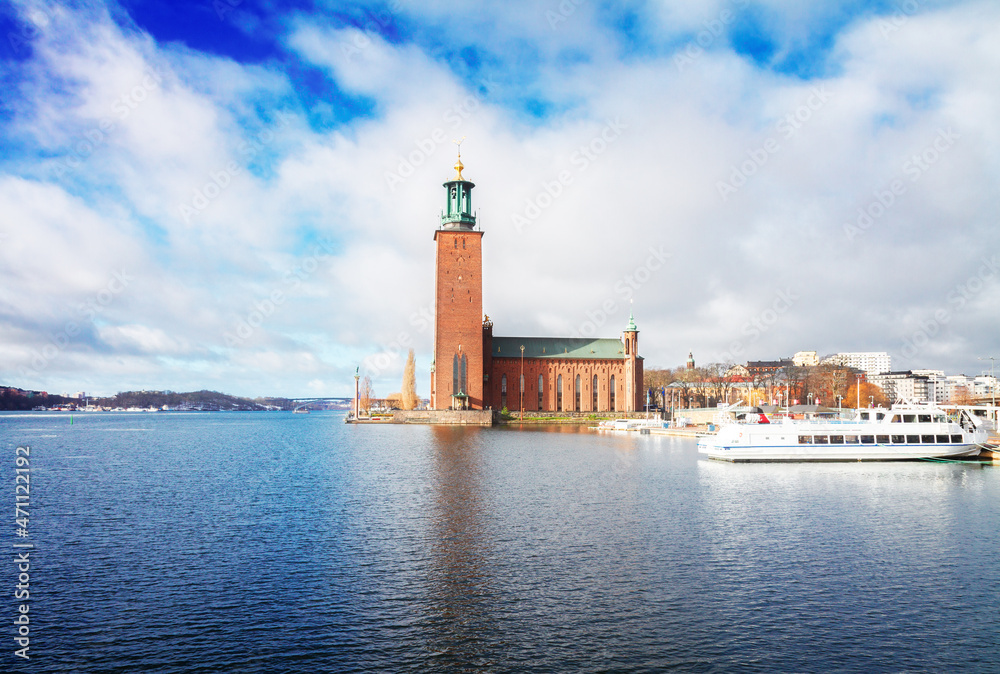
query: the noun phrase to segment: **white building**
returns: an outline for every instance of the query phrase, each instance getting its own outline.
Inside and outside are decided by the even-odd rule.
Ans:
[[[918,374],[913,371],[901,371],[899,372],[887,372],[869,376],[868,380],[872,383],[878,385],[890,400],[904,399],[913,402],[929,403],[937,401],[936,378],[925,374]]]
[[[869,379],[874,375],[889,372],[891,368],[891,356],[886,352],[845,352],[835,354],[824,359],[823,362],[850,367],[864,371]]]
[[[806,367],[815,366],[819,364],[818,352],[814,351],[800,351],[795,353],[792,359],[794,365],[798,367]]]

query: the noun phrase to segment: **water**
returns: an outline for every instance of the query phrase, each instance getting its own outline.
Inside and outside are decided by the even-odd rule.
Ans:
[[[269,413],[75,415],[0,414],[4,487],[13,503],[14,447],[31,445],[31,661],[14,658],[13,626],[7,628],[3,669],[34,672],[147,672],[762,671],[998,671],[1000,667],[1000,574],[997,566],[1000,489],[999,467],[922,463],[724,465],[699,459],[692,440],[650,436],[599,435],[573,428],[518,430],[343,425],[340,415]],[[7,563],[1,576],[0,618],[10,625],[16,616],[14,565]]]

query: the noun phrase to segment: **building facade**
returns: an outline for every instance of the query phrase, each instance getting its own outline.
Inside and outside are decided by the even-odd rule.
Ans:
[[[643,409],[643,360],[638,354],[638,331],[632,316],[619,338],[596,339],[567,337],[506,337],[493,335],[493,321],[483,315],[482,231],[478,229],[472,206],[473,183],[462,177],[463,166],[459,155],[455,177],[444,184],[447,202],[434,237],[436,251],[435,282],[434,360],[431,367],[431,409],[497,409],[563,412],[631,412]]]
[[[886,352],[846,352],[835,354],[824,359],[823,362],[850,367],[864,371],[869,377],[891,371],[891,356]]]

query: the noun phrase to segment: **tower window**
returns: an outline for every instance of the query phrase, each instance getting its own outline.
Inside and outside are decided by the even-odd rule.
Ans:
[[[543,375],[539,375],[538,380],[538,410],[542,410],[544,405],[543,397],[544,393],[544,380]]]
[[[506,409],[507,405],[507,378],[505,373],[501,379],[501,407]]]
[[[598,376],[594,374],[592,382],[592,411],[598,411]]]
[[[465,240],[463,237],[462,241],[462,245],[463,251],[465,248]]]
[[[575,380],[575,410],[580,412],[581,408],[581,377],[578,373]]]
[[[563,379],[562,375],[558,375],[557,380],[557,411],[563,411]]]
[[[610,381],[609,390],[610,402],[609,409],[613,411],[616,410],[616,398],[615,393],[616,387],[615,376],[611,374]]]

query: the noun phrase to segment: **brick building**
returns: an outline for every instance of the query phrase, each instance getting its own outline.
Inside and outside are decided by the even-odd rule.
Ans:
[[[638,330],[632,317],[619,339],[598,339],[567,337],[505,337],[493,335],[493,322],[482,314],[482,231],[477,230],[471,193],[475,185],[462,177],[463,166],[459,155],[455,178],[445,183],[446,206],[434,235],[436,248],[434,360],[431,367],[431,408],[436,409],[462,408],[479,409],[487,408],[534,411],[630,412],[642,409],[643,391],[643,360],[638,354]]]

